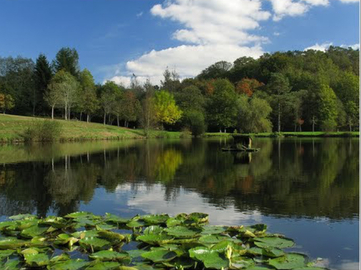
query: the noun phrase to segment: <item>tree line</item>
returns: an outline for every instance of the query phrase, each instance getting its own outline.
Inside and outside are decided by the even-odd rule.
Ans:
[[[15,114],[60,117],[82,121],[101,122],[105,124],[129,127],[142,127],[146,131],[156,128],[176,130],[188,129],[195,135],[203,134],[206,130],[232,132],[311,131],[358,130],[359,100],[359,50],[331,46],[326,52],[310,50],[267,53],[256,59],[241,56],[232,63],[221,61],[211,65],[194,78],[180,79],[176,71],[166,69],[160,85],[153,85],[148,79],[144,84],[140,83],[134,73],[128,88],[110,81],[103,84],[96,84],[90,70],[79,68],[79,55],[75,49],[61,48],[51,63],[43,53],[34,61],[28,58],[14,57],[0,58],[0,111]]]

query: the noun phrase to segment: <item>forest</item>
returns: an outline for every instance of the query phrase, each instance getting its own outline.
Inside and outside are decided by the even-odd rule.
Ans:
[[[148,80],[141,84],[134,73],[131,79],[131,84],[126,87],[107,80],[104,84],[96,84],[90,70],[80,68],[78,52],[73,48],[62,47],[51,62],[41,53],[36,60],[22,57],[0,57],[0,112],[18,115],[64,118],[65,120],[95,122],[132,128],[178,130],[188,130],[196,136],[208,131],[253,133],[291,131],[353,131],[359,129],[359,50],[332,46],[324,52],[312,50],[266,53],[259,58],[241,57],[232,62],[220,61],[209,66],[194,78],[181,79],[176,70],[166,68],[160,85],[154,85]]]

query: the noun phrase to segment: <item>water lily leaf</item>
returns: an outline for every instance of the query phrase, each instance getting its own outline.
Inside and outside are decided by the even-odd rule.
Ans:
[[[165,214],[160,214],[162,215],[147,215],[142,217],[142,218],[148,226],[149,225],[154,225],[161,224],[165,224],[168,219],[169,219],[169,215]]]
[[[24,254],[25,264],[31,267],[39,267],[48,265],[50,261],[48,255],[47,255],[43,253],[40,253],[36,254]]]
[[[114,251],[106,250],[102,250],[89,255],[89,259],[90,258],[95,260],[98,259],[102,261],[108,261],[119,260],[123,260],[129,258],[129,257],[128,253],[122,253]]]
[[[196,262],[188,257],[181,256],[183,257],[178,257],[173,260],[172,260],[168,262],[162,262],[163,265],[167,267],[169,267],[173,269],[184,269],[193,268]]]
[[[210,249],[219,253],[223,253],[224,252],[230,247],[232,247],[233,250],[237,251],[238,256],[239,255],[243,255],[247,253],[247,250],[241,245],[241,241],[236,241],[238,240],[234,239],[229,238],[229,239],[220,242],[212,246]]]
[[[87,268],[86,266],[86,270],[106,270],[119,269],[119,263],[115,262],[96,262],[93,264],[91,263]]]
[[[10,216],[9,219],[14,220],[30,220],[38,218],[34,215],[28,214],[20,214],[18,215]]]
[[[141,241],[147,243],[151,245],[160,245],[168,243],[173,239],[171,236],[163,234],[161,235],[151,234],[147,234],[149,235],[142,235],[137,237],[136,239],[137,241]]]
[[[79,239],[66,234],[59,234],[55,240],[54,239],[54,244],[57,245],[64,245],[68,244],[69,248],[75,244],[75,243],[79,241]]]
[[[176,227],[166,228],[165,230],[168,234],[179,238],[186,238],[193,237],[200,233],[200,230],[192,229],[186,227],[180,226],[174,226]]]
[[[220,242],[223,241],[230,239],[229,237],[218,235],[205,235],[199,238],[199,242],[206,245],[211,244],[215,244]]]
[[[166,249],[160,248],[156,249],[155,249],[148,252],[144,252],[141,256],[146,259],[148,259],[154,262],[162,262],[169,261],[177,257],[177,253],[173,251],[170,251]]]
[[[191,258],[194,258],[200,261],[204,264],[206,268],[210,268],[221,269],[225,267],[228,267],[229,263],[229,260],[225,258],[220,254],[217,252],[213,250],[211,250],[205,247],[195,247],[197,248],[190,249],[189,252]]]
[[[175,218],[169,218],[166,223],[167,227],[172,227],[180,225],[186,220],[184,219],[182,219],[174,217]]]
[[[0,250],[3,249],[16,249],[23,246],[28,242],[21,240],[20,240],[16,238],[5,238],[7,239],[0,240]]]
[[[106,213],[105,216],[105,221],[110,222],[117,224],[125,224],[129,222],[130,220],[131,219],[122,218],[118,216],[112,214]]]
[[[49,216],[40,221],[39,224],[45,224],[53,227],[59,229],[63,228],[67,226],[67,220],[61,217],[59,217]]]
[[[84,231],[79,231],[72,234],[73,237],[80,239],[82,239],[86,237],[97,237],[99,231],[93,230],[88,230]]]
[[[5,222],[0,222],[0,231],[1,231],[6,228],[10,226],[14,226],[15,229],[16,225],[16,222],[14,221],[3,221]]]
[[[83,239],[79,240],[79,244],[84,248],[88,248],[95,249],[101,248],[107,245],[110,245],[110,242],[106,240],[95,237],[86,237]]]
[[[129,228],[135,228],[144,227],[145,223],[142,221],[136,220],[132,220],[125,225]]]
[[[252,259],[240,256],[239,257],[233,258],[232,257],[231,265],[236,269],[243,269],[249,267],[255,266],[255,263]]]
[[[89,212],[81,211],[79,212],[74,212],[69,214],[63,217],[66,218],[70,218],[74,219],[81,218],[95,218],[100,219],[100,217],[99,216],[95,216],[95,215]]]
[[[261,238],[254,238],[254,244],[259,247],[264,248],[274,247],[281,248],[286,248],[291,247],[294,245],[294,241],[291,239],[279,237],[263,237]]]
[[[50,268],[52,269],[61,270],[77,270],[82,268],[88,265],[89,263],[81,259],[73,259],[71,260],[63,261],[52,264]]]
[[[31,248],[27,248],[29,249],[25,249],[21,251],[21,254],[25,255],[23,256],[28,255],[34,255],[39,253],[37,249]]]
[[[99,231],[98,234],[100,237],[104,238],[109,241],[113,244],[118,244],[122,242],[123,241],[125,241],[126,237],[123,235],[119,233],[111,232],[112,231],[101,230],[103,231]]]
[[[157,235],[162,234],[164,230],[163,228],[157,225],[155,226],[153,225],[148,227],[143,231],[144,236],[145,235],[152,234]]]
[[[16,229],[14,230],[19,230],[19,231],[29,228],[38,224],[39,222],[40,221],[33,219],[35,220],[24,220],[18,221],[16,222],[17,226],[16,224]]]
[[[53,263],[64,261],[70,260],[70,256],[66,253],[63,253],[50,259],[50,262]]]
[[[0,261],[11,256],[15,251],[16,250],[0,250]]]
[[[33,237],[41,235],[46,232],[49,228],[50,227],[44,227],[36,225],[31,227],[30,227],[21,231],[21,236],[25,238],[33,238]]]
[[[98,224],[94,227],[96,227],[96,230],[112,230],[118,228],[114,225],[110,224]]]
[[[248,267],[244,270],[264,270],[275,269],[267,266],[251,266],[249,267]]]
[[[291,253],[289,253],[282,257],[277,258],[269,260],[269,264],[277,269],[288,269],[301,268],[307,266],[305,265],[306,259],[305,261],[305,256],[301,254]]]
[[[265,224],[256,224],[251,226],[248,228],[255,230],[252,232],[258,236],[263,235],[265,234],[267,229],[267,225]]]
[[[134,259],[135,258],[141,257],[142,254],[146,252],[146,251],[138,249],[139,250],[129,250],[125,251],[129,254],[130,257]]]
[[[275,257],[280,257],[286,254],[285,253],[285,252],[280,249],[276,248],[265,248],[253,247],[249,249],[248,252],[255,255],[260,255],[274,258]]]
[[[204,223],[208,223],[209,215],[204,213],[195,212],[193,213],[192,213],[188,215],[188,219],[193,221],[197,223],[198,224]]]
[[[7,261],[3,264],[0,262],[0,267],[1,269],[12,270],[16,270],[21,269],[20,265],[21,263],[19,259],[17,258],[15,259],[11,259]]]
[[[206,235],[211,234],[220,234],[226,231],[226,227],[222,226],[206,225],[202,227],[202,232],[200,233]]]

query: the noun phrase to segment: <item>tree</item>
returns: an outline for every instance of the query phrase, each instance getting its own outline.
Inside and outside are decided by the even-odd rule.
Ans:
[[[226,61],[219,61],[212,65],[207,68],[201,72],[202,73],[197,76],[198,79],[209,79],[226,78],[227,76],[227,72],[231,69],[232,65],[232,64]]]
[[[241,132],[248,133],[268,132],[272,131],[272,122],[268,119],[272,109],[266,100],[261,99],[256,97],[250,98],[246,95],[242,95],[238,98],[238,102],[239,110],[238,117],[237,126]]]
[[[281,133],[281,118],[283,107],[284,109],[291,97],[289,94],[291,88],[288,80],[283,74],[279,73],[273,73],[271,76],[269,84],[267,86],[269,93],[270,91],[272,103],[274,104],[273,109],[277,114],[277,131]]]
[[[118,85],[111,81],[107,81],[101,88],[100,99],[100,104],[103,111],[103,123],[105,126],[106,122],[106,117],[112,112],[114,112],[114,108],[116,104],[117,98],[119,101],[119,96],[121,95],[121,91]],[[110,121],[107,122],[110,123]]]
[[[204,113],[198,110],[188,110],[184,112],[182,116],[182,124],[191,131],[193,136],[198,136],[204,133],[206,129],[205,118]]]
[[[72,75],[77,78],[79,74],[79,65],[78,60],[79,62],[79,56],[75,48],[71,49],[67,47],[64,47],[60,49],[56,55],[55,59],[53,62],[54,72],[59,72],[60,70],[64,70]]]
[[[6,111],[7,110],[11,110],[15,106],[13,97],[9,94],[4,94],[0,93],[0,108],[3,112],[4,115]]]
[[[245,94],[250,97],[251,97],[256,89],[264,85],[265,84],[261,83],[255,79],[244,78],[236,84],[236,92],[239,94]]]
[[[238,112],[237,105],[237,95],[235,91],[234,86],[226,79],[216,79],[212,84],[214,88],[214,93],[211,95],[207,104],[207,120],[210,126],[227,129],[226,128],[235,126]]]
[[[337,124],[337,98],[332,88],[325,84],[321,84],[319,90],[318,88],[318,92],[320,100],[320,114],[321,126],[323,130],[328,131],[332,131],[336,128]]]
[[[176,92],[180,87],[181,83],[180,82],[178,73],[174,70],[170,72],[168,68],[168,66],[163,74],[164,78],[164,81],[161,81],[161,89],[170,91],[172,93]]]
[[[155,116],[158,122],[162,123],[163,124],[173,124],[177,122],[181,117],[182,116],[182,112],[176,104],[173,95],[168,92],[164,90],[163,90],[156,92],[153,99],[154,105]]]
[[[47,93],[46,99],[52,108],[52,118],[53,116],[53,110],[55,106],[62,106],[64,109],[64,119],[67,120],[70,116],[72,106],[76,103],[76,93],[77,95],[79,85],[75,78],[69,73],[63,70],[60,70],[55,74],[50,83],[49,89],[49,93]]]
[[[80,77],[80,85],[78,95],[78,101],[77,108],[80,113],[80,119],[81,121],[83,111],[87,116],[87,122],[91,121],[90,120],[90,115],[94,113],[98,108],[99,107],[98,102],[99,104],[96,94],[96,89],[93,76],[92,75],[89,70],[85,69],[80,73],[79,79]]]
[[[155,89],[154,88],[149,79],[148,78],[144,85],[145,95],[144,99],[141,102],[141,108],[140,123],[144,130],[145,135],[148,136],[150,128],[151,129],[155,127],[156,121],[154,105],[153,98]]]
[[[52,77],[52,73],[50,65],[45,55],[44,54],[40,54],[36,61],[34,72],[34,80],[35,84],[32,102],[33,108],[33,114],[34,116],[36,111],[43,111],[46,105],[45,102],[44,98],[49,84]]]
[[[121,101],[120,102],[121,112],[121,116],[124,121],[124,126],[127,127],[129,126],[129,122],[132,121],[136,121],[140,113],[141,108],[140,107],[140,103],[138,99],[136,97],[134,93],[128,90],[127,92],[126,90]]]

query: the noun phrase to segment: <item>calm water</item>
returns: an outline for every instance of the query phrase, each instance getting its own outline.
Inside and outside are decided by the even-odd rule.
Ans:
[[[138,214],[157,213],[205,212],[210,214],[210,223],[230,225],[265,223],[269,225],[269,231],[284,234],[296,241],[295,251],[305,253],[314,259],[319,257],[332,269],[358,270],[359,240],[359,139],[254,139],[254,147],[261,147],[260,152],[249,154],[237,154],[219,151],[227,142],[223,140],[137,141],[85,143],[20,146],[0,146],[0,216],[2,220],[8,216],[20,213],[36,213],[41,216],[52,214],[62,215],[79,210],[89,211],[102,215],[106,212],[128,217]]]

